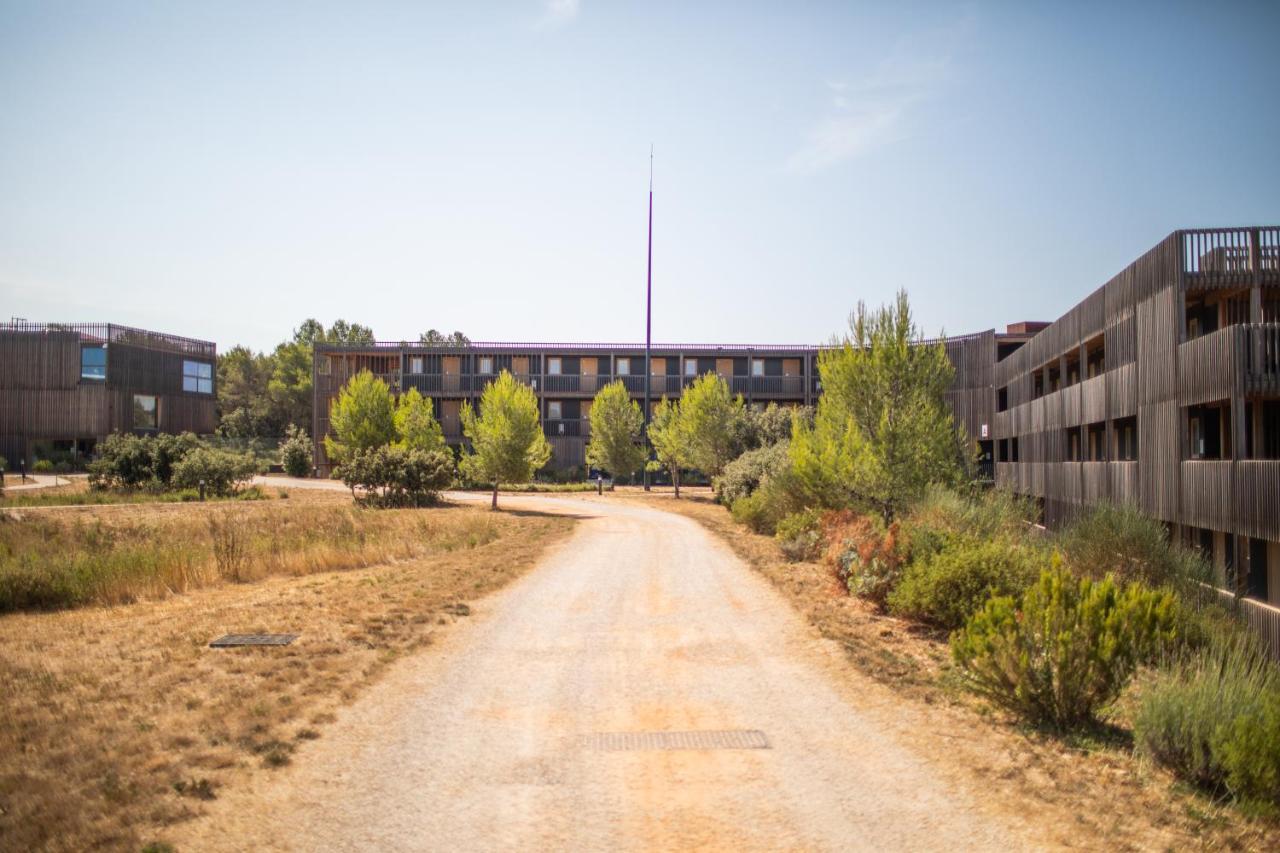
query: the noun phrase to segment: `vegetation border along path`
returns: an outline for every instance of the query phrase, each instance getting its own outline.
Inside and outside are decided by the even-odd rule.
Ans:
[[[774,584],[824,637],[838,643],[846,655],[845,680],[858,690],[873,689],[867,678],[884,688],[899,722],[929,753],[963,769],[969,783],[981,785],[1013,813],[1043,812],[1049,846],[1144,850],[1209,846],[1240,850],[1273,849],[1280,844],[1280,826],[1266,818],[1254,818],[1177,782],[1170,773],[1134,758],[1128,736],[1118,731],[1065,740],[1034,730],[989,707],[960,687],[944,634],[877,612],[869,604],[842,591],[830,568],[814,562],[787,562],[774,538],[750,532],[702,488],[673,501],[669,492],[620,492],[620,496],[691,517],[728,543],[740,557]]]

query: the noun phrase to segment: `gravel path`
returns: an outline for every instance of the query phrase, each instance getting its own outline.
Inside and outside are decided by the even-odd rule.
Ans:
[[[471,623],[456,627],[441,644],[402,662],[281,771],[261,773],[212,804],[208,815],[186,826],[178,849],[386,850],[811,849],[1023,849],[1027,838],[979,806],[980,792],[959,790],[940,769],[899,741],[832,678],[817,639],[773,589],[695,522],[672,514],[606,499],[503,497],[504,508],[568,512],[584,516],[575,535],[511,588],[476,604]],[[703,745],[744,740],[711,732],[763,731],[768,749],[658,749],[621,733],[695,733]]]

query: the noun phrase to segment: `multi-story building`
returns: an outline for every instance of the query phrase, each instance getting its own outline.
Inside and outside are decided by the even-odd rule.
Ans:
[[[582,465],[589,434],[590,403],[599,389],[615,379],[621,380],[637,401],[645,394],[645,354],[643,345],[621,344],[473,343],[465,346],[399,343],[349,346],[317,344],[314,357],[314,425],[316,465],[323,475],[330,471],[322,440],[328,429],[328,406],[348,379],[364,369],[376,374],[397,393],[414,388],[432,400],[447,441],[459,444],[463,438],[459,416],[462,402],[478,398],[486,384],[505,370],[537,392],[544,430],[553,450],[553,465],[564,468]],[[664,397],[675,398],[698,376],[710,372],[720,375],[751,406],[762,407],[772,402],[785,406],[813,405],[821,391],[816,346],[710,345],[657,345],[651,348],[649,385],[652,406]],[[945,340],[947,350],[958,369],[949,399],[962,426],[981,442],[988,461],[995,447],[989,435],[994,402],[990,375],[998,351],[1023,344],[1031,336],[1024,330],[1012,330],[1010,334],[983,333]]]
[[[1173,534],[1210,554],[1223,585],[1236,585],[1255,598],[1280,602],[1280,227],[1180,231],[1171,235],[1053,323],[1013,323],[1002,333],[991,331],[944,339],[957,376],[947,398],[959,422],[977,443],[998,484],[1037,499],[1047,525],[1059,525],[1086,504],[1105,500],[1131,503],[1166,523]],[[326,434],[329,402],[348,378],[363,368],[381,376],[397,391],[413,387],[432,398],[449,441],[462,441],[458,412],[463,399],[475,399],[491,377],[506,369],[536,390],[558,466],[581,465],[588,432],[589,403],[600,386],[619,377],[638,400],[644,393],[644,349],[640,345],[476,343],[463,347],[400,343],[361,346],[317,346],[315,356],[315,436]],[[820,346],[663,345],[651,351],[652,399],[675,397],[693,377],[712,370],[751,404],[813,405],[822,390],[816,362]],[[317,465],[328,472],[322,443],[316,440]],[[1280,611],[1275,612],[1275,634],[1280,638]]]
[[[994,366],[996,482],[1039,500],[1048,525],[1058,524],[1085,505],[1101,501],[1128,502],[1166,523],[1173,534],[1210,555],[1222,586],[1237,588],[1256,599],[1280,604],[1280,227],[1179,231],[1172,234]],[[1273,611],[1273,633],[1280,638],[1280,611]]]
[[[24,462],[28,471],[36,459],[55,453],[92,454],[96,442],[113,432],[181,432],[212,433],[216,426],[216,347],[213,343],[110,324],[40,324],[16,321],[0,325],[0,452],[14,469]]]

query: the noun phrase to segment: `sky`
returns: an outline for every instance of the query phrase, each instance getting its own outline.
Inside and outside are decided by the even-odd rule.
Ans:
[[[905,287],[923,332],[968,333],[1026,319],[1054,319],[1176,228],[1280,223],[1280,3],[609,3],[587,0],[433,3],[0,1],[0,320],[107,321],[269,350],[306,317],[364,323],[383,340],[415,339],[425,329],[461,330],[476,340],[643,341],[650,148],[654,151],[653,338],[667,343],[819,343],[841,331],[858,300],[877,306]]]

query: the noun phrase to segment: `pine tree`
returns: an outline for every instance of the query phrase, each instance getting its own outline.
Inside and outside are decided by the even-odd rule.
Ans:
[[[632,400],[624,384],[618,379],[599,389],[593,401],[590,412],[590,439],[586,452],[586,460],[589,465],[606,470],[615,476],[632,474],[644,465],[646,454],[642,441],[644,418],[639,405]]]
[[[836,508],[853,506],[877,512],[888,523],[930,483],[955,484],[962,480],[973,455],[965,438],[956,426],[944,399],[955,372],[941,343],[925,343],[913,321],[906,293],[900,291],[894,304],[872,312],[860,301],[842,345],[818,355],[823,391],[812,428],[798,418],[793,425],[791,457],[799,481],[817,505]]]
[[[462,460],[462,471],[474,480],[493,483],[492,508],[496,510],[498,489],[500,482],[526,482],[550,459],[551,449],[543,434],[536,397],[529,387],[518,381],[505,369],[495,380],[484,388],[478,414],[468,401],[463,404],[461,415],[464,434],[472,446]]]

